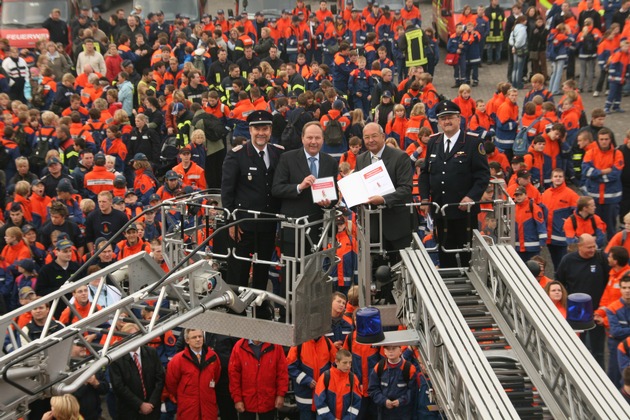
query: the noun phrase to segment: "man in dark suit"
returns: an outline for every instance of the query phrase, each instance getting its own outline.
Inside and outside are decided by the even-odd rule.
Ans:
[[[331,206],[331,201],[327,199],[314,203],[310,189],[317,178],[332,177],[336,180],[338,169],[336,160],[329,155],[320,152],[324,142],[323,131],[319,122],[315,121],[306,124],[302,131],[302,140],[303,148],[288,151],[282,155],[274,177],[272,192],[273,196],[282,200],[280,213],[295,218],[308,216],[310,221],[322,219],[323,215],[323,209]],[[293,232],[287,232],[283,229],[283,254],[292,256],[294,247]],[[317,233],[315,229],[311,229],[312,240],[317,240]]]
[[[271,195],[272,183],[283,147],[270,143],[273,115],[266,111],[254,111],[248,117],[251,140],[244,145],[236,147],[227,154],[223,164],[221,192],[222,198],[222,206],[230,210],[250,210],[276,214],[280,208],[280,200]],[[256,252],[258,259],[270,261],[275,243],[276,222],[244,222],[230,229],[230,236],[237,256],[247,257]],[[251,263],[237,259],[231,256],[228,262],[228,283],[247,287]],[[253,275],[253,287],[265,290],[268,279],[268,264],[254,264]],[[253,217],[244,212],[236,212],[237,219]]]
[[[403,205],[412,202],[412,181],[413,177],[412,164],[408,155],[402,151],[385,145],[385,135],[381,126],[376,123],[370,123],[365,125],[363,132],[363,139],[367,151],[357,157],[356,171],[358,171],[380,160],[383,161],[392,182],[395,188],[395,192],[382,196],[371,196],[366,204],[386,206],[382,211],[383,223],[383,246],[388,251],[396,251],[410,245],[412,236],[412,217],[409,208]],[[371,221],[370,238],[372,242],[378,241],[378,220],[375,216]],[[389,256],[397,260],[397,252]]]
[[[110,367],[110,378],[113,390],[116,397],[117,418],[128,420],[155,420],[160,419],[161,413],[160,409],[162,392],[165,378],[162,364],[156,350],[148,346],[142,346],[134,351],[113,362]],[[128,324],[123,327],[122,332],[132,334],[139,332],[139,327],[134,324]],[[142,379],[139,373],[142,372]]]
[[[460,108],[451,101],[442,101],[437,106],[438,125],[443,132],[431,136],[428,144],[426,157],[419,180],[419,189],[423,202],[433,201],[441,206],[451,203],[468,203],[480,200],[489,183],[490,173],[486,154],[483,143],[477,134],[460,130]],[[433,213],[436,224],[438,242],[440,267],[449,268],[458,266],[457,254],[443,252],[442,247],[449,249],[460,249],[472,240],[472,229],[477,228],[477,215],[479,211],[479,205],[472,206],[469,213],[466,205],[447,207],[445,218],[439,213]],[[460,253],[461,265],[468,267],[470,252]]]

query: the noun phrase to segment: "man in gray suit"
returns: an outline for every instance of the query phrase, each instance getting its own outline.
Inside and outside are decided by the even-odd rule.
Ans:
[[[412,202],[412,181],[413,177],[411,160],[404,151],[385,146],[385,135],[381,126],[376,123],[370,123],[365,125],[363,132],[363,139],[367,151],[357,157],[356,171],[360,170],[379,160],[383,161],[393,184],[395,188],[395,192],[382,196],[371,196],[366,204],[385,206],[382,213],[383,217],[383,245],[386,250],[395,252],[392,256],[394,261],[399,260],[397,250],[402,249],[410,245],[412,238],[412,229],[415,225],[412,221],[412,216],[409,208],[403,205]],[[371,242],[376,241],[378,232],[378,219],[374,217],[371,221]]]

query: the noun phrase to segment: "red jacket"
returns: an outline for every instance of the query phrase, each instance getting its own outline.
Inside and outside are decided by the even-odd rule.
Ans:
[[[232,351],[229,364],[229,381],[230,393],[235,403],[244,402],[246,412],[267,412],[273,410],[275,406],[275,398],[284,396],[288,389],[288,367],[283,349],[277,344],[261,343],[260,359],[256,359],[247,339],[241,339],[235,345]]]
[[[177,418],[189,420],[216,420],[218,416],[218,408],[216,400],[215,386],[219,379],[221,369],[220,360],[214,351],[208,347],[204,347],[201,363],[197,361],[196,355],[187,347],[172,358],[168,365],[165,383],[168,392],[177,399]]]

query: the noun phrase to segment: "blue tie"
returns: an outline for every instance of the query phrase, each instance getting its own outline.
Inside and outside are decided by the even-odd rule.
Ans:
[[[317,166],[316,164],[317,158],[313,157],[309,157],[310,165],[310,171],[313,176],[317,178],[318,173],[317,172]]]

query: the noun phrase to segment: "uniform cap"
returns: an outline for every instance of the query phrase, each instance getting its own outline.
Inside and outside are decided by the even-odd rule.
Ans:
[[[134,64],[133,63],[131,60],[127,59],[125,60],[123,60],[122,65],[123,68],[127,67]]]
[[[131,223],[125,230],[125,232],[127,232],[131,230],[136,230],[137,232],[138,228],[137,230],[137,225],[135,223]]]
[[[100,14],[101,12],[100,8],[98,7],[93,7],[92,10],[93,14],[94,13]]]
[[[59,181],[57,188],[56,188],[58,192],[65,192],[74,194],[76,191],[73,187],[69,179],[65,178],[64,178]]]
[[[512,164],[519,163],[524,163],[524,157],[522,156],[514,156],[511,161]]]
[[[129,191],[128,189],[125,193],[125,197],[129,196],[130,195],[135,195],[135,191],[131,189]]]
[[[169,170],[165,175],[165,179],[168,180],[179,180],[179,176],[175,171],[171,170]],[[158,198],[159,200],[159,195]]]
[[[190,17],[189,16],[184,14],[185,15],[180,15],[180,19],[186,19],[190,20]]]
[[[31,183],[31,186],[35,186],[41,184],[43,184],[43,181],[41,179],[37,178],[38,179],[34,179]]]
[[[217,12],[217,14],[224,14],[224,10],[222,9],[218,9]]]
[[[106,158],[104,154],[100,152],[94,156],[94,161],[95,165],[102,166],[104,166],[106,161]]]
[[[360,13],[361,11],[362,10],[356,7],[353,7],[352,9],[352,13]]]
[[[384,11],[390,11],[390,7],[387,5],[385,5],[380,8]]]
[[[294,91],[293,91],[289,93],[288,98],[291,99],[298,99],[298,96],[296,92]]]
[[[29,224],[26,224],[22,226],[22,233],[25,234],[33,230],[37,231],[37,230],[34,226]]]
[[[346,0],[346,4],[348,5],[352,5],[353,4],[353,0]]]
[[[258,11],[255,13],[255,16],[264,16],[264,14],[262,12]]]
[[[173,103],[171,115],[176,115],[180,112],[184,110],[185,108],[183,104],[179,102]]]
[[[438,103],[436,110],[436,115],[439,119],[439,117],[445,115],[460,114],[461,111],[458,105],[451,101],[447,100]]]
[[[334,19],[330,16],[327,16],[325,19],[325,21],[329,21],[332,22],[333,20]]]
[[[34,260],[30,258],[25,258],[27,259],[22,259],[17,261],[16,264],[17,266],[21,267],[25,270],[31,272],[35,271],[35,265]]]
[[[56,244],[56,248],[59,250],[63,250],[71,248],[73,245],[73,244],[70,240],[66,239],[61,239],[63,240],[58,240]]]
[[[299,22],[300,20],[299,16],[294,15],[291,20],[293,21],[291,22]]]
[[[115,198],[114,196],[112,203],[115,205],[119,204],[124,203],[124,199],[122,197],[116,196]]]
[[[184,146],[179,150],[179,154],[190,153],[191,153],[191,147],[189,146]]]
[[[19,299],[27,299],[31,294],[34,295],[36,294],[34,290],[30,286],[26,286],[19,289]],[[32,270],[27,270],[30,271],[34,271]]]
[[[527,178],[531,176],[531,174],[528,170],[524,169],[523,170],[519,170],[517,173],[517,177],[520,178]]]
[[[47,162],[47,166],[51,165],[55,163],[57,163],[61,164],[61,161],[56,157],[51,157]]]
[[[136,153],[133,158],[132,161],[132,162],[137,161],[146,161],[148,160],[147,156],[143,153]]]
[[[159,195],[157,194],[152,194],[149,198],[149,202],[157,201],[161,201],[161,199]]]
[[[114,181],[114,186],[117,188],[124,188],[126,184],[126,178],[122,175],[116,175]]]
[[[156,12],[156,16],[164,16],[164,12],[161,10],[160,10]]]
[[[283,9],[282,12],[282,14],[291,14],[291,13],[289,9]]]
[[[392,98],[392,95],[390,91],[384,91],[382,95],[382,97],[385,97]]]
[[[267,111],[261,110],[252,112],[247,118],[247,121],[250,126],[265,125],[272,125],[273,119],[273,115]]]
[[[517,187],[514,194],[517,195],[522,194],[526,194],[526,190],[525,187],[520,186],[518,187]]]

